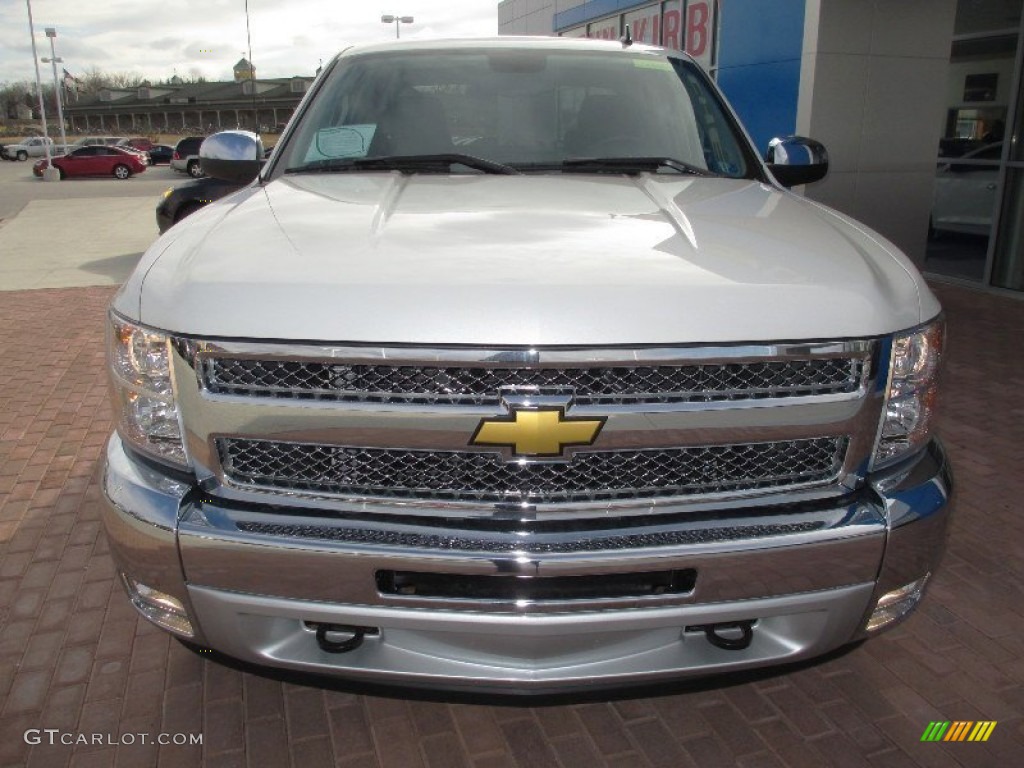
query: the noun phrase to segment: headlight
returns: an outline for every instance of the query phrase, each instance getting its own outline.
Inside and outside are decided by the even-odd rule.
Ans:
[[[115,415],[118,433],[127,444],[144,453],[183,468],[189,467],[184,448],[170,370],[170,336],[131,323],[110,312],[108,328],[108,364],[111,375]]]
[[[171,187],[166,190],[163,194],[163,198],[167,198],[168,197],[173,193],[174,189],[175,188]]]
[[[893,338],[890,363],[890,380],[874,460],[875,467],[893,462],[924,446],[931,435],[931,422],[937,397],[937,378],[944,341],[944,322],[940,319],[912,331],[897,335]]]

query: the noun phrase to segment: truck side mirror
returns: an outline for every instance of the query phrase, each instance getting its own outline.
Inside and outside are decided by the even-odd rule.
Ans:
[[[208,176],[234,183],[247,183],[255,179],[261,168],[264,151],[261,140],[257,134],[247,131],[233,130],[220,132],[207,137],[203,142],[199,150],[200,164],[204,173]]]
[[[812,183],[824,178],[828,170],[828,155],[824,146],[816,140],[799,136],[791,136],[783,138],[777,137],[771,140],[765,158],[769,169],[774,177],[782,186],[789,188],[796,185]]]

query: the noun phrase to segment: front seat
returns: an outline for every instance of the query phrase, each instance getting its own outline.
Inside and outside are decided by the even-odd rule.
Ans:
[[[566,155],[578,157],[638,156],[638,148],[647,146],[647,129],[642,112],[633,100],[617,95],[589,95],[583,101],[577,114],[576,126],[566,133],[564,144]]]
[[[450,153],[454,148],[442,105],[436,96],[424,94],[411,87],[403,90],[400,95],[382,115],[368,151],[367,157],[382,156],[436,154]]]

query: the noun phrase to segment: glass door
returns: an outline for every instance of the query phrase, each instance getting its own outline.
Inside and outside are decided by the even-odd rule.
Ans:
[[[1020,134],[1012,125],[1019,120],[1021,10],[1024,0],[959,0],[947,81],[947,99],[938,153],[925,263],[926,272],[985,284],[1002,272],[991,266],[994,253],[1003,253],[1005,243],[1020,238],[1020,216],[1003,207],[1004,190],[1022,182],[1014,176],[1012,157],[1013,140]],[[1010,205],[1024,206],[1023,193],[1019,190]],[[1006,258],[1014,261],[1011,247]],[[1007,268],[1012,280],[1012,264]]]

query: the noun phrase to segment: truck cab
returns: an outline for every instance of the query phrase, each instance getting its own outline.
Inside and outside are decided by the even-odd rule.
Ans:
[[[781,136],[762,159],[710,78],[684,54],[624,41],[502,38],[481,40],[392,42],[348,49],[325,67],[266,163],[258,136],[237,131],[209,136],[199,153],[207,174],[248,185],[177,224],[153,245],[113,300],[109,316],[109,363],[117,425],[102,468],[106,533],[128,597],[143,616],[188,642],[257,664],[399,685],[531,693],[648,683],[802,660],[879,634],[915,610],[941,558],[952,502],[950,465],[932,428],[944,334],[941,307],[913,265],[893,244],[848,217],[789,191],[827,173],[827,153],[811,139]]]

